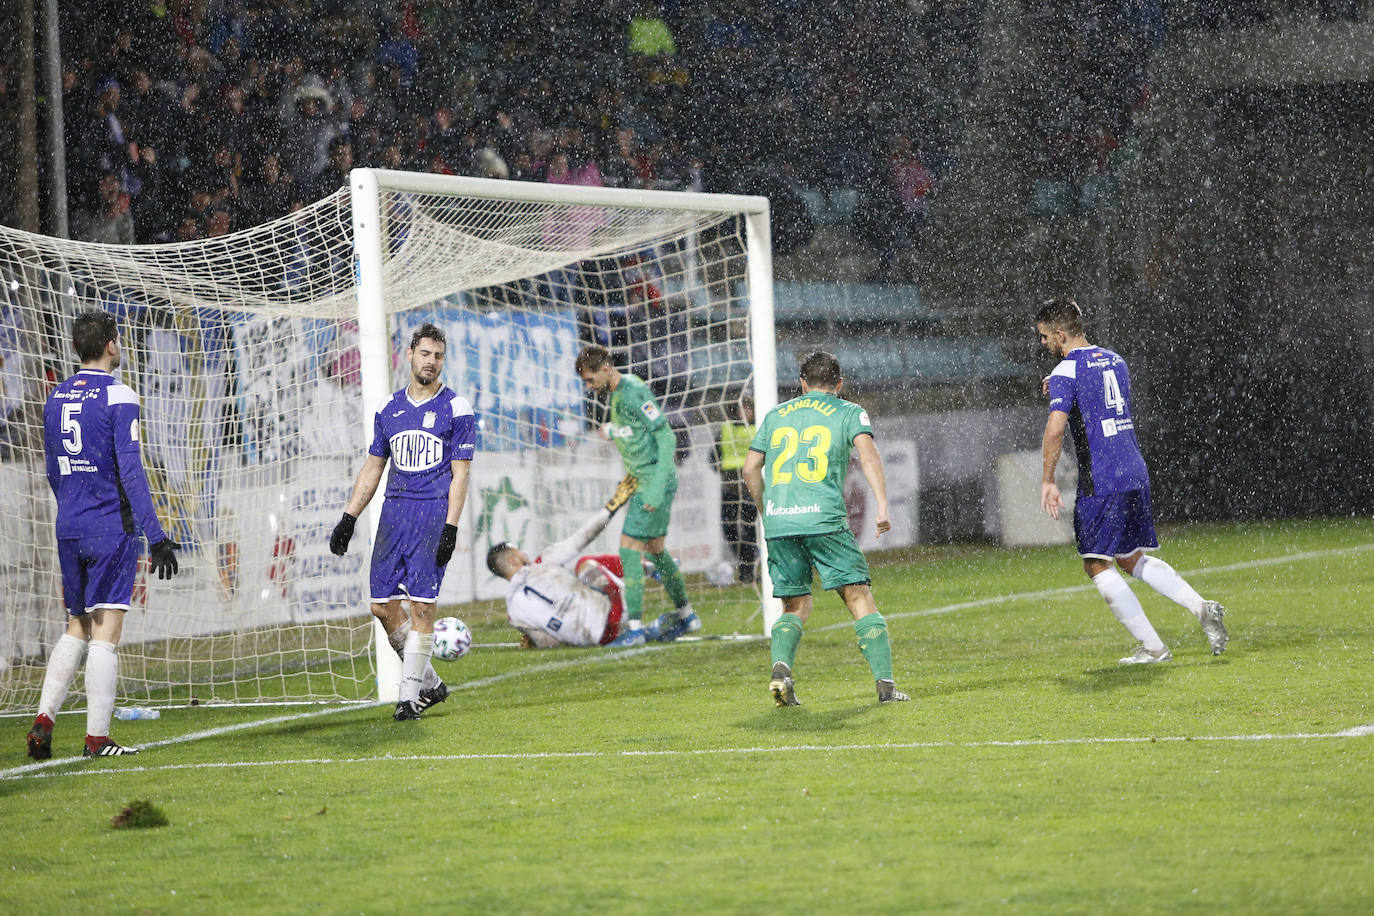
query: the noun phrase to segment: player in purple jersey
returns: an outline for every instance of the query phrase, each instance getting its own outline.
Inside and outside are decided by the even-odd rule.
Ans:
[[[28,754],[35,759],[50,759],[53,724],[84,654],[87,722],[84,757],[135,754],[140,749],[118,745],[109,736],[117,680],[117,647],[136,578],[140,530],[150,542],[150,567],[160,579],[169,579],[177,572],[176,543],[168,538],[156,516],[139,447],[139,402],[136,394],[111,374],[121,363],[122,352],[114,316],[96,309],[79,314],[73,326],[73,342],[82,370],[59,385],[50,395],[44,407],[44,440],[47,476],[57,502],[56,531],[64,601],[69,613],[68,626],[48,656],[37,716],[27,737]]]
[[[427,322],[414,333],[407,354],[411,370],[411,384],[396,393],[375,413],[373,441],[342,518],[331,534],[330,550],[340,556],[346,552],[357,518],[371,500],[389,463],[390,470],[371,560],[370,590],[372,614],[381,622],[404,665],[400,697],[393,716],[397,720],[418,720],[422,711],[447,699],[449,690],[432,668],[434,612],[444,572],[457,544],[457,527],[466,499],[470,465],[475,449],[475,419],[470,403],[440,382],[446,347],[445,336],[439,328]],[[409,599],[410,615],[403,613],[401,599]]]
[[[1061,360],[1043,384],[1050,411],[1043,437],[1042,508],[1056,520],[1064,503],[1053,477],[1067,428],[1072,429],[1079,469],[1077,498],[1074,507],[1074,529],[1085,570],[1115,616],[1140,644],[1133,654],[1120,660],[1124,665],[1171,661],[1172,655],[1147,618],[1140,603],[1113,563],[1190,611],[1199,620],[1213,656],[1223,653],[1229,636],[1223,622],[1224,609],[1218,601],[1204,599],[1166,562],[1145,552],[1159,548],[1151,512],[1148,470],[1137,445],[1126,362],[1116,353],[1090,344],[1085,336],[1081,311],[1073,300],[1065,297],[1048,300],[1035,316],[1040,341],[1052,355]]]

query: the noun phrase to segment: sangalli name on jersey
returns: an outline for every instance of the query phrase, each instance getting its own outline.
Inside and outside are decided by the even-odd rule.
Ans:
[[[437,467],[442,463],[444,454],[444,442],[434,434],[419,430],[404,430],[388,440],[394,465],[399,470],[409,472],[425,471]]]
[[[784,417],[796,410],[807,408],[815,409],[822,414],[828,416],[836,412],[838,405],[808,397],[805,397],[780,407],[778,417]]]

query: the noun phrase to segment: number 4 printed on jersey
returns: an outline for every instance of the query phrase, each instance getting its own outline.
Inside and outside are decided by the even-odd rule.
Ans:
[[[1106,406],[1118,414],[1125,413],[1126,404],[1117,378],[1114,370],[1108,369],[1103,372],[1103,387]]]

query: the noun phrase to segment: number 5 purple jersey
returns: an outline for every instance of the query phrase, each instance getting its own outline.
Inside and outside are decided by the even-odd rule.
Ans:
[[[69,539],[136,533],[141,529],[151,545],[167,538],[154,509],[139,446],[139,400],[134,391],[104,371],[85,368],[59,385],[50,395],[44,407],[44,444],[48,479],[57,501],[56,538]]]
[[[1078,494],[1088,496],[1122,493],[1149,488],[1148,472],[1137,441],[1131,407],[1129,374],[1125,361],[1116,353],[1101,347],[1090,346],[1073,349],[1055,368],[1049,379],[1049,411],[1066,412],[1076,451],[1079,471]]]

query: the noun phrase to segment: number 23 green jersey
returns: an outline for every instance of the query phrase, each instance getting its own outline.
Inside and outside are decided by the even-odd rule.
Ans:
[[[762,510],[765,538],[773,538],[830,533],[846,529],[848,524],[843,492],[855,436],[872,432],[867,412],[858,405],[828,392],[810,391],[767,412],[749,448],[763,454],[764,505]]]

